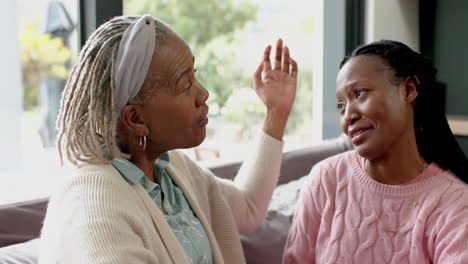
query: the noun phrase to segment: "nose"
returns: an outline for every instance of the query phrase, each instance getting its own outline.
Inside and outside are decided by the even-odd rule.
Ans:
[[[346,104],[344,112],[342,116],[342,118],[345,124],[350,125],[354,124],[360,117],[360,115],[356,109],[353,103],[348,103],[350,104]]]
[[[201,84],[197,82],[199,87],[199,91],[197,96],[196,105],[198,107],[202,105],[206,102],[209,97],[209,93]]]

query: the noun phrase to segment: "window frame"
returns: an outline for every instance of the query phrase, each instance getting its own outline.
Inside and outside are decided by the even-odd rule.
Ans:
[[[102,24],[115,16],[119,16],[123,14],[123,1],[103,0],[78,0],[79,5],[78,8],[78,41],[79,41],[78,45],[81,50],[85,43],[88,38],[93,32],[96,29]]]

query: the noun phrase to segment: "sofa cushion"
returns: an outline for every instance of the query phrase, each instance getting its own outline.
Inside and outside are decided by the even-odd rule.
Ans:
[[[40,199],[0,206],[0,247],[6,246],[27,241],[39,237],[40,232],[47,208],[48,198]]]
[[[305,176],[285,184],[279,185],[274,191],[268,210],[266,218],[260,226],[252,232],[240,235],[247,263],[252,264],[261,264],[268,263],[270,264],[281,263],[283,252],[287,237],[292,221],[295,208],[299,195],[301,187],[304,183],[307,177]]]

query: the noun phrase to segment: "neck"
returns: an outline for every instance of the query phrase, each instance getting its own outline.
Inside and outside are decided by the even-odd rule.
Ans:
[[[388,153],[372,160],[366,158],[365,165],[365,169],[371,178],[381,183],[391,185],[399,185],[410,181],[420,175],[427,166],[427,164],[420,154],[417,147],[415,137],[414,140],[401,140],[397,145],[392,147],[392,150]]]
[[[136,166],[143,171],[145,175],[148,179],[149,181],[156,182],[156,178],[154,174],[154,171],[155,161],[159,155],[159,154],[155,156],[151,157],[146,156],[144,153],[140,152],[137,154],[131,155],[131,157],[130,161]]]

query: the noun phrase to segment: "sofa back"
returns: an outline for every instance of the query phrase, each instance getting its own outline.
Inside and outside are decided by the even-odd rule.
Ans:
[[[313,166],[320,161],[324,159],[343,152],[353,149],[353,147],[349,139],[346,135],[343,134],[338,137],[322,141],[318,143],[306,145],[300,148],[284,152],[282,158],[282,163],[278,185],[286,183],[308,174]],[[229,179],[233,179],[241,165],[243,161],[235,161],[208,167],[216,176]]]

